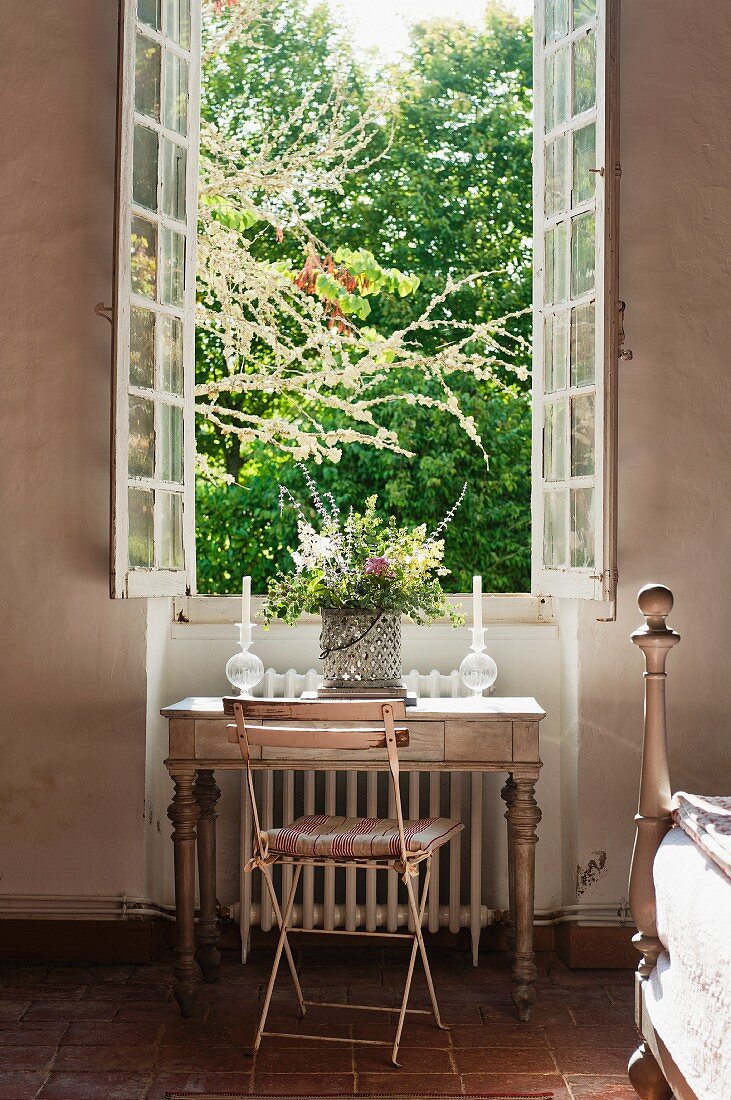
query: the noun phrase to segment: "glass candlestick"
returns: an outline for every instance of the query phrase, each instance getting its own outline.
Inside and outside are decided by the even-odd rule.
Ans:
[[[480,697],[484,691],[492,686],[497,678],[498,670],[495,662],[485,651],[485,645],[484,640],[485,628],[479,627],[471,627],[472,639],[471,651],[463,660],[459,669],[462,680],[474,697]]]
[[[264,675],[264,667],[262,662],[256,654],[251,652],[253,623],[242,623],[235,624],[239,626],[241,652],[235,653],[227,663],[225,671],[226,677],[242,696],[251,697],[252,689],[260,682]]]

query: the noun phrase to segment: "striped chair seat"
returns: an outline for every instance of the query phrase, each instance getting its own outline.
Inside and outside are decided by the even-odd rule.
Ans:
[[[340,816],[312,815],[299,818],[287,827],[264,830],[270,852],[282,855],[338,859],[399,857],[401,853],[398,823],[395,819],[365,818],[348,818]],[[465,826],[459,821],[443,817],[434,817],[415,820],[405,820],[404,827],[407,851],[414,854],[427,853],[445,844]]]

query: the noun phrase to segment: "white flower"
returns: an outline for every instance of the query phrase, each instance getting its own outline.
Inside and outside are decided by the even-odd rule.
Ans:
[[[298,526],[300,545],[300,551],[293,553],[293,558],[300,572],[302,568],[316,568],[324,561],[337,555],[337,547],[333,539],[327,536],[318,534],[310,524],[301,521]]]
[[[315,558],[319,559],[330,558],[335,554],[336,548],[333,540],[325,536],[317,536],[312,545],[312,553]]]

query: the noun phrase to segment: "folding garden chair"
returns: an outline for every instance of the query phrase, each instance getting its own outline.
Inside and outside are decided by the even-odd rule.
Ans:
[[[264,1031],[282,954],[286,956],[302,1018],[310,1004],[391,1012],[388,1007],[305,1001],[287,935],[308,930],[290,925],[299,878],[303,867],[328,866],[384,869],[403,877],[414,933],[386,934],[413,941],[391,1058],[395,1066],[406,1013],[430,1014],[428,1010],[407,1008],[417,952],[421,955],[436,1025],[442,1026],[421,927],[429,892],[432,855],[463,828],[462,822],[443,817],[404,821],[400,801],[398,748],[409,745],[409,729],[394,724],[405,719],[404,701],[370,702],[297,702],[296,716],[307,722],[374,723],[378,725],[316,728],[249,724],[250,719],[264,719],[272,715],[272,704],[255,700],[234,699],[233,708],[236,724],[228,726],[230,741],[237,741],[244,759],[254,821],[254,853],[244,870],[261,869],[280,933],[252,1053],[258,1051],[263,1035],[323,1040],[321,1036]],[[397,819],[355,818],[320,815],[304,816],[281,828],[262,829],[256,800],[249,747],[264,746],[298,749],[326,749],[331,752],[354,750],[385,750],[393,788]],[[279,907],[271,870],[276,863],[294,867],[289,895]],[[418,903],[414,886],[421,863],[426,863],[423,887]],[[327,1041],[390,1045],[373,1040],[327,1037]],[[373,935],[353,931],[352,935]]]

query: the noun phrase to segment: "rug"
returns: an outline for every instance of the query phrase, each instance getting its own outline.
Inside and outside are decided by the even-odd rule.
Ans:
[[[414,1094],[407,1096],[400,1094],[366,1094],[360,1093],[355,1096],[348,1094],[335,1095],[313,1094],[289,1095],[273,1097],[269,1095],[257,1094],[217,1093],[213,1094],[181,1093],[166,1093],[167,1100],[455,1100],[454,1094]],[[554,1092],[508,1092],[487,1093],[465,1094],[459,1100],[552,1100]]]

